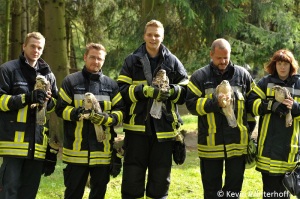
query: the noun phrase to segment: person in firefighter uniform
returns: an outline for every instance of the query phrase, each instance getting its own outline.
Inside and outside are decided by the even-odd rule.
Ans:
[[[64,125],[64,135],[63,154],[62,159],[67,165],[63,171],[64,177],[64,183],[66,187],[65,192],[65,199],[81,199],[84,193],[86,182],[90,174],[90,184],[91,190],[89,196],[90,199],[99,199],[104,198],[109,180],[111,169],[113,145],[116,134],[113,127],[121,123],[123,119],[124,104],[116,82],[102,73],[102,67],[104,63],[106,55],[106,50],[103,45],[96,43],[89,43],[86,47],[84,58],[85,65],[82,70],[69,75],[65,77],[60,88],[56,111],[57,115],[63,119]],[[100,104],[101,112],[89,112],[86,106],[85,93],[91,93],[97,98],[96,103]],[[96,135],[96,131],[100,126],[103,131],[105,136],[98,140]]]
[[[222,38],[218,38],[212,44],[210,53],[211,63],[195,71],[190,78],[187,91],[186,105],[190,113],[198,116],[198,152],[200,160],[200,168],[205,199],[233,198],[237,198],[241,190],[245,168],[245,155],[247,152],[247,146],[250,134],[250,128],[248,122],[248,118],[245,103],[247,99],[247,95],[254,84],[253,80],[249,72],[245,69],[232,63],[230,60],[231,47],[228,41]],[[234,95],[232,96],[233,110],[236,121],[236,125],[230,126],[223,110],[224,105],[222,101],[222,96],[216,95],[216,88],[223,80],[227,80],[234,91]],[[223,168],[225,162],[225,175],[224,186],[222,180]],[[255,119],[251,122],[252,130],[255,125]]]
[[[122,193],[122,198],[144,198],[146,188],[146,197],[160,199],[167,197],[170,183],[170,175],[172,163],[172,155],[175,137],[177,133],[177,130],[182,122],[177,109],[177,104],[181,104],[185,103],[186,86],[188,82],[188,77],[183,65],[162,43],[164,36],[164,29],[162,23],[156,20],[151,20],[146,25],[144,31],[144,43],[130,55],[126,58],[121,70],[117,81],[122,95],[126,104],[126,116],[123,126],[125,134],[124,148],[125,150],[121,191]],[[159,71],[165,71],[159,74],[166,74],[168,80],[167,89],[160,89],[152,84]],[[161,114],[150,114],[151,107],[155,104],[161,102]],[[159,106],[155,106],[154,112],[158,112]],[[164,79],[163,75],[157,79]],[[148,177],[145,176],[148,169]]]
[[[259,80],[256,86],[249,95],[248,105],[253,114],[260,117],[258,129],[258,150],[256,170],[262,173],[262,177],[264,198],[289,198],[289,195],[282,183],[282,180],[286,172],[290,172],[299,160],[299,124],[300,108],[299,104],[300,94],[300,75],[298,74],[298,63],[295,59],[293,53],[285,49],[280,49],[274,53],[270,60],[265,66],[265,71],[269,74]],[[283,100],[282,102],[275,94],[277,85],[278,86],[287,88],[290,95],[284,96],[287,93],[283,92]],[[291,115],[289,119],[289,111]]]
[[[35,199],[43,171],[44,161],[47,149],[48,142],[48,138],[46,134],[47,129],[44,125],[46,120],[42,123],[37,123],[37,107],[32,108],[31,105],[36,103],[40,105],[47,102],[47,112],[54,111],[57,94],[56,79],[49,66],[41,57],[45,44],[45,37],[38,32],[32,32],[27,34],[23,46],[23,51],[18,59],[9,61],[0,66],[0,154],[3,158],[3,162],[0,170],[0,199],[15,199],[19,198],[30,199]],[[46,80],[50,82],[50,88],[46,91],[42,89],[35,89],[36,79],[37,75],[44,76]],[[50,172],[45,175],[50,175]]]

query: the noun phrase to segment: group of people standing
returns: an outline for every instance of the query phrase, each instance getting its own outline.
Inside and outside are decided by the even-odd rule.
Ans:
[[[58,117],[62,118],[64,123],[62,159],[67,165],[63,171],[65,190],[64,199],[82,199],[88,175],[90,178],[90,199],[104,198],[110,177],[119,175],[121,162],[120,155],[114,147],[114,141],[117,136],[113,126],[122,125],[125,133],[124,143],[122,147],[124,151],[121,195],[123,199],[147,198],[160,199],[167,198],[171,180],[170,178],[175,141],[180,127],[183,123],[178,112],[177,105],[185,104],[191,114],[198,116],[198,152],[200,160],[200,169],[205,199],[222,198],[239,198],[243,183],[248,143],[256,123],[255,116],[259,116],[259,122],[257,144],[258,148],[256,169],[262,173],[263,191],[263,198],[290,198],[281,182],[285,173],[292,170],[298,161],[299,141],[300,81],[298,72],[298,64],[291,52],[284,49],[275,52],[269,63],[265,68],[269,74],[264,77],[256,84],[247,70],[230,62],[231,47],[228,41],[222,38],[216,39],[212,44],[210,52],[211,63],[193,72],[190,79],[181,61],[163,45],[164,29],[162,23],[156,20],[151,20],[146,24],[143,37],[144,43],[126,58],[116,81],[103,74],[102,69],[107,53],[105,47],[98,43],[88,43],[83,57],[85,64],[82,70],[66,76],[59,90],[56,85],[56,79],[49,66],[41,57],[45,44],[45,38],[38,32],[29,33],[24,41],[22,53],[18,59],[0,65],[0,156],[4,157],[0,170],[0,199],[35,199],[42,174],[48,176],[54,171],[56,150],[49,142],[49,132],[46,120],[43,124],[37,123],[36,116],[44,103],[48,113],[55,111]],[[288,89],[291,95],[281,102],[275,100],[273,86],[279,85]],[[232,95],[217,94],[216,89],[226,79],[232,89]],[[229,124],[224,110],[230,105],[237,123],[233,126]],[[35,87],[38,75],[44,76],[49,84],[46,90]],[[88,100],[87,93],[94,94],[99,111],[87,107]],[[290,112],[293,119],[291,126],[285,127],[285,116]],[[166,84],[164,89],[154,83],[160,77]],[[102,132],[103,139],[99,141],[98,131]],[[225,181],[221,180],[225,165]],[[116,161],[120,167],[114,168]],[[32,104],[39,104],[34,109]]]

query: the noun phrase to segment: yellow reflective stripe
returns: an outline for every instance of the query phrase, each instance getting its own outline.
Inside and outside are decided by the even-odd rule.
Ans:
[[[273,88],[275,84],[271,83],[268,83],[267,88],[266,95],[269,96],[274,96],[275,90],[274,92]]]
[[[262,102],[260,98],[259,98],[255,100],[253,104],[252,111],[255,116],[259,116],[259,107],[261,106],[261,102]]]
[[[118,124],[122,123],[123,119],[123,115],[122,111],[111,111],[113,112],[111,113],[116,115],[118,119],[117,124]]]
[[[94,151],[91,151],[90,153],[90,157],[91,159],[104,158],[109,159],[111,156],[111,152]]]
[[[182,80],[182,81],[177,84],[180,85],[184,86],[189,84],[189,79],[186,79]]]
[[[141,85],[139,84],[147,85],[147,81],[145,80],[141,80],[139,81],[133,81],[132,84],[135,85]]]
[[[279,160],[273,160],[267,157],[259,156],[258,155],[258,160],[256,166],[261,169],[264,170],[268,171],[271,173],[281,173],[283,174],[287,172],[292,170],[296,164],[296,162],[287,162]]]
[[[197,87],[198,86],[196,86],[190,81],[187,86],[188,86],[188,87],[193,93],[199,97],[201,97],[202,93]]]
[[[72,121],[71,120],[71,116],[70,118],[71,114],[71,111],[75,108],[71,106],[66,106],[66,107],[63,111],[63,112],[62,116],[64,120]]]
[[[268,128],[271,115],[272,114],[265,114],[264,118],[263,116],[263,121],[261,127],[259,142],[258,149],[258,156],[261,156],[262,154],[263,148],[267,133]]]
[[[129,115],[136,115],[134,114],[133,113],[136,107],[136,104],[138,103],[134,102],[133,102],[130,107]]]
[[[96,165],[103,164],[107,165],[110,164],[111,160],[112,159],[108,159],[98,158],[96,159],[90,159],[89,164],[90,165]]]
[[[237,103],[238,107],[237,108],[237,125],[239,129],[240,133],[240,140],[241,138],[240,142],[241,144],[245,144],[245,146],[248,142],[248,130],[246,126],[244,125],[243,121],[244,111],[243,111],[245,107],[244,106],[245,104],[243,100],[238,100]]]
[[[44,145],[39,144],[35,144],[35,148],[34,157],[36,158],[45,159],[46,150],[46,146]]]
[[[127,130],[134,131],[138,131],[145,132],[145,126],[143,125],[135,125],[123,123],[123,128]]]
[[[103,111],[110,111],[111,109],[111,105],[113,104],[109,101],[104,101],[103,104],[104,106]]]
[[[129,84],[132,84],[132,78],[129,77],[124,75],[119,75],[117,79],[117,81],[121,81]]]
[[[47,113],[51,113],[51,112],[55,111],[56,103],[57,105],[57,100],[56,99],[52,97],[51,100],[53,101],[54,105],[52,108],[53,109],[48,110]]]
[[[67,95],[65,91],[61,88],[60,88],[59,92],[59,96],[65,101],[69,104],[73,103],[72,102],[72,98]]]
[[[120,92],[115,96],[114,97],[112,100],[112,106],[115,106],[122,98],[121,94],[120,93]]]
[[[88,158],[86,157],[71,157],[67,156],[64,154],[63,153],[62,160],[62,161],[70,163],[86,164],[88,164]]]
[[[0,106],[0,110],[3,111],[9,111],[8,104],[9,100],[11,97],[11,95],[9,95],[3,94],[0,98],[0,103],[1,101]]]
[[[29,106],[27,105],[23,108],[18,110],[17,118],[17,122],[19,122],[26,123],[27,119],[27,114],[28,108]]]
[[[207,145],[210,146],[215,146],[215,133],[209,133],[206,139],[207,139]]]
[[[216,133],[216,129],[215,118],[215,116],[213,112],[212,113],[208,113],[207,116],[208,129],[208,133]]]
[[[203,145],[198,144],[198,156],[204,158],[223,158],[224,156],[224,145],[209,146]],[[225,145],[226,149],[226,153],[227,157],[240,156],[247,153],[247,145],[243,144],[228,144],[230,145]]]
[[[108,126],[105,130],[106,138],[103,142],[104,148],[104,152],[106,153],[110,153],[111,149],[111,145],[109,141],[110,139],[111,141],[111,136],[110,129]]]
[[[1,141],[0,144],[0,155],[8,155],[25,156],[25,158],[28,154],[28,149],[29,143],[27,142],[9,142]]]
[[[260,98],[265,99],[266,99],[266,96],[264,92],[257,86],[256,85],[253,89],[253,90]]]
[[[80,158],[87,157],[88,157],[88,152],[87,150],[79,151],[72,150],[65,148],[63,148],[63,154],[67,155],[67,156],[82,157]]]
[[[137,100],[134,94],[134,90],[136,86],[135,85],[131,85],[129,88],[129,92],[127,93],[129,93],[129,97],[132,102],[137,102]]]
[[[180,86],[177,87],[179,88],[178,91],[177,96],[173,101],[172,99],[173,103],[177,103],[180,97],[182,90]]]
[[[79,151],[81,150],[81,146],[82,140],[83,139],[82,136],[83,120],[79,121],[77,121],[76,124],[75,133],[74,131],[75,137],[73,144],[73,148],[75,151]]]
[[[207,98],[198,98],[196,105],[196,110],[199,115],[202,116],[206,114],[208,113],[204,110],[204,106],[207,100]]]
[[[176,132],[174,131],[170,132],[156,132],[157,138],[160,139],[174,138],[176,136]]]
[[[24,142],[24,140],[25,132],[17,131],[16,130],[14,138],[14,142]]]

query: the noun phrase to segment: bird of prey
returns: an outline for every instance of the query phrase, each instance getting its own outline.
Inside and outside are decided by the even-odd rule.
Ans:
[[[85,119],[89,119],[91,112],[91,111],[95,113],[102,113],[102,111],[98,101],[94,95],[94,94],[88,92],[84,94],[83,107],[85,110],[86,111],[81,114],[80,120]],[[99,142],[101,142],[106,139],[105,131],[103,129],[102,125],[100,125],[94,124],[95,131],[97,140]]]
[[[160,69],[157,73],[155,77],[153,78],[152,85],[156,86],[161,90],[159,91],[165,92],[169,92],[170,87],[169,84],[169,80],[164,69]],[[151,116],[157,119],[160,119],[162,114],[162,110],[163,102],[159,102],[156,100],[155,99],[150,110],[150,112]]]
[[[219,101],[220,98],[220,100],[222,108],[222,110],[226,118],[229,125],[230,126],[233,128],[237,126],[237,123],[236,118],[234,112],[234,93],[232,88],[227,80],[223,80],[216,88],[216,95]]]
[[[276,85],[273,87],[275,100],[281,103],[286,99],[290,99],[292,98],[290,93],[288,89],[284,87],[278,86],[280,85]],[[288,112],[285,119],[286,119],[286,127],[290,127],[291,126],[293,121],[291,113],[291,111],[292,110],[288,109]]]
[[[41,125],[45,124],[46,120],[46,110],[47,102],[46,100],[43,104],[35,103],[36,104],[31,104],[30,107],[33,108],[37,107],[36,110],[36,123],[40,125]],[[36,82],[34,88],[35,90],[38,89],[44,90],[46,93],[50,88],[50,82],[44,77],[46,76],[41,75],[37,75],[36,80]]]

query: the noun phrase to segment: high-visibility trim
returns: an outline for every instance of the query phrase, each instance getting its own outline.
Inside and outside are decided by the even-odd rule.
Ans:
[[[98,152],[91,152],[90,157],[90,163],[88,164],[93,165],[106,164],[106,165],[110,164],[111,160],[111,152],[102,152],[96,151]]]
[[[206,158],[225,158],[224,145],[218,145],[212,146],[202,145],[198,144],[198,153],[199,157]],[[229,145],[225,145],[226,151],[226,155],[227,157],[240,156],[244,154],[247,154],[247,145],[245,144],[227,144]]]
[[[209,134],[214,133],[216,133],[216,127],[215,118],[215,114],[212,112],[207,114],[208,131]]]
[[[184,86],[188,85],[190,81],[188,80],[190,79],[185,79],[181,81],[177,84],[183,86]]]
[[[266,96],[264,92],[257,86],[256,85],[253,89],[254,92],[262,99],[266,99]]]
[[[199,115],[202,116],[206,114],[208,113],[204,110],[204,108],[205,104],[207,100],[207,98],[198,98],[196,105],[196,110]]]
[[[130,107],[129,115],[135,115],[133,114],[137,104],[136,102],[133,102]]]
[[[173,132],[156,132],[157,138],[160,139],[167,139],[174,138],[176,136],[177,132],[175,131],[171,131]]]
[[[197,86],[196,86],[190,81],[187,85],[188,88],[199,97],[201,97],[202,93],[198,88]]]
[[[67,107],[63,110],[62,117],[65,121],[66,120],[71,121],[71,113],[74,108],[75,107],[69,106],[65,106]]]
[[[129,77],[124,75],[119,75],[117,79],[117,81],[119,81],[124,82],[128,84],[132,84],[132,78]]]
[[[44,159],[45,159],[46,150],[47,146],[45,145],[37,144],[36,142],[35,146],[35,150],[34,155],[35,158]]]
[[[73,103],[72,102],[72,98],[67,95],[65,91],[61,88],[60,88],[59,92],[59,96],[65,101],[69,104]]]
[[[57,105],[57,100],[56,99],[52,97],[51,100],[53,101],[54,105],[52,108],[53,109],[47,110],[47,113],[51,113],[51,112],[55,111],[56,103]]]
[[[244,125],[243,121],[244,111],[242,111],[246,108],[244,107],[245,103],[244,100],[238,100],[237,103],[237,125],[239,129],[240,133],[240,142],[241,144],[245,144],[245,146],[248,142],[248,130],[246,126]]]
[[[27,142],[9,142],[1,141],[0,144],[0,155],[4,155],[21,156],[26,157],[28,155],[28,151],[29,143]]]
[[[260,116],[259,113],[259,107],[260,107],[262,102],[260,98],[259,98],[255,100],[253,104],[252,111],[255,116]]]
[[[112,100],[112,106],[115,106],[121,99],[122,101],[122,97],[120,93],[120,91],[117,95],[116,94]]]
[[[24,142],[25,132],[17,131],[16,130],[14,138],[14,142],[18,143],[19,142]]]
[[[79,121],[77,121],[76,124],[75,133],[74,131],[75,137],[73,144],[73,149],[76,151],[80,151],[81,149],[81,144],[83,139],[82,136],[83,120]]]
[[[139,84],[147,85],[147,80],[141,80],[137,81],[133,81],[132,84],[133,85],[141,85]]]
[[[123,126],[124,130],[136,131],[145,132],[145,126],[143,125],[136,125],[123,123]]]
[[[103,106],[104,104],[104,107],[102,111],[110,111],[112,106],[112,103],[109,101],[104,101]]]
[[[18,110],[17,118],[17,122],[26,123],[27,121],[27,117],[28,105],[27,105],[23,108]]]
[[[73,157],[67,156],[67,155],[63,153],[62,160],[64,162],[73,163],[84,164],[88,164],[88,158],[86,157]]]
[[[118,120],[117,123],[118,124],[122,123],[123,119],[123,115],[122,111],[112,111],[112,115],[113,114],[117,115]]]
[[[256,121],[255,117],[251,116],[253,115],[249,113],[247,113],[247,121],[250,122],[251,121],[252,122]]]
[[[0,98],[0,103],[1,101],[0,106],[0,110],[6,112],[4,111],[9,111],[10,109],[8,108],[8,104],[9,100],[11,97],[11,95],[9,95],[3,94]]]
[[[271,114],[265,114],[263,118],[262,124],[261,127],[260,136],[259,140],[260,139],[258,147],[258,157],[261,156],[262,156],[263,148],[267,134],[268,127],[270,120]]]
[[[135,98],[135,94],[134,90],[136,86],[135,85],[131,85],[129,88],[129,92],[128,90],[130,100],[133,102],[137,102],[138,101],[136,97]]]
[[[177,103],[180,98],[182,90],[180,86],[178,86],[178,92],[176,98],[173,100],[172,101],[173,103]]]
[[[287,170],[288,171],[291,171],[294,167],[296,164],[296,162],[287,162],[279,160],[273,160],[269,158],[260,156],[258,156],[258,161],[257,159],[256,167],[263,170],[268,171],[271,173],[274,173],[279,174],[277,173],[285,174]]]

